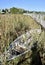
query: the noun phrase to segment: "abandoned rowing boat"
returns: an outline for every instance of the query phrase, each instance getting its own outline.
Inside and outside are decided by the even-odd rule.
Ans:
[[[31,53],[31,48],[33,44],[30,44],[32,40],[33,40],[31,36],[32,32],[34,33],[35,32],[36,34],[36,31],[39,35],[41,32],[41,30],[39,29],[33,29],[35,30],[31,30],[27,32],[24,34],[23,34],[20,36],[9,45],[8,51],[4,52],[5,53],[1,56],[5,57],[6,61],[9,61],[18,57],[20,57],[20,60],[22,56],[25,58],[29,57]],[[28,56],[25,55],[28,54]]]

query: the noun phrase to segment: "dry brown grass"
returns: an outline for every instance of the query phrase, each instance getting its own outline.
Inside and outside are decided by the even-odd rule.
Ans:
[[[2,14],[4,15],[0,15],[0,52],[4,52],[6,46],[6,49],[12,41],[20,35],[22,34],[27,30],[31,29],[40,28],[40,25],[39,25],[29,16],[18,14],[4,14],[6,15]]]

